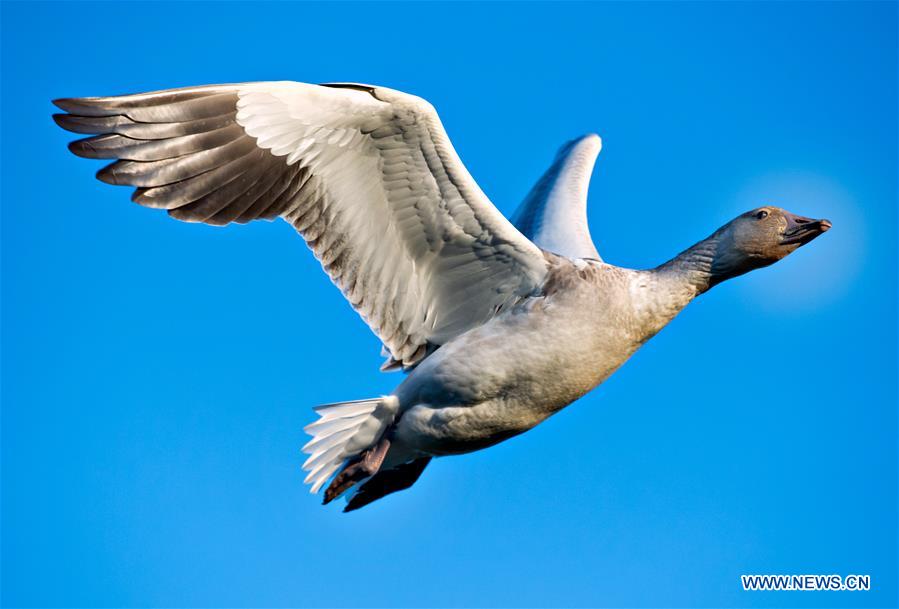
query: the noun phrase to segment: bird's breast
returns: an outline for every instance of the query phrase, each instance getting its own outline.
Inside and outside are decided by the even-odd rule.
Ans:
[[[484,325],[469,331],[440,348],[417,368],[400,388],[402,401],[407,404],[423,403],[445,406],[481,403],[492,399],[512,405],[537,422],[580,397],[601,383],[630,356],[639,345],[626,311],[614,303],[597,303],[594,291],[576,288],[530,300],[497,316]]]

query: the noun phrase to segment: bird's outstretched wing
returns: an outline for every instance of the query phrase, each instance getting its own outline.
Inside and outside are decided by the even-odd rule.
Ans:
[[[513,216],[513,223],[527,237],[543,249],[572,258],[586,258],[601,260],[590,236],[587,220],[587,197],[590,178],[597,157],[601,149],[601,139],[595,135],[588,135],[567,143],[558,152],[552,165],[535,185]]]
[[[135,186],[133,201],[148,207],[164,209],[176,219],[220,225],[283,217],[297,229],[337,286],[383,342],[390,355],[386,368],[415,366],[435,347],[485,321],[505,304],[538,291],[547,272],[542,251],[522,235],[488,200],[460,161],[433,107],[422,99],[385,88],[351,84],[311,85],[292,81],[199,87],[117,97],[60,99],[53,102],[68,113],[54,116],[59,125],[73,132],[95,135],[72,143],[69,148],[80,157],[118,160],[99,171],[98,178],[108,183]]]

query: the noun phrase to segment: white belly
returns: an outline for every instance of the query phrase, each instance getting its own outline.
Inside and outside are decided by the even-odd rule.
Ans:
[[[610,316],[620,315],[610,303],[599,309],[595,300],[569,293],[565,298],[539,301],[505,313],[443,346],[417,367],[395,392],[400,400],[402,414],[394,431],[394,437],[402,444],[428,454],[449,454],[477,450],[528,430],[604,381],[642,344],[628,324],[607,323]]]

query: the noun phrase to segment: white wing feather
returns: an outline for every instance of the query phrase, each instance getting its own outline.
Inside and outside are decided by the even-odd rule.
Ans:
[[[391,367],[416,365],[435,347],[486,321],[501,306],[538,291],[547,273],[543,253],[500,214],[481,191],[458,158],[432,106],[420,98],[384,88],[361,85],[310,85],[288,81],[182,89],[130,96],[57,100],[57,105],[71,113],[55,117],[67,130],[100,135],[73,143],[71,150],[84,157],[120,159],[97,174],[107,182],[139,186],[133,200],[147,206],[166,209],[178,219],[216,224],[282,217],[297,229],[333,280],[389,350]]]
[[[543,249],[572,258],[588,258],[601,260],[590,236],[587,220],[587,197],[590,179],[596,159],[601,149],[600,137],[591,134],[569,142],[559,150],[552,165],[536,184],[513,216],[514,225],[527,237]]]

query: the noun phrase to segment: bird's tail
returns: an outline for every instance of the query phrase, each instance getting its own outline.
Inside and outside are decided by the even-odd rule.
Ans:
[[[399,408],[399,399],[392,395],[372,399],[342,402],[319,406],[314,408],[321,418],[303,428],[305,432],[313,437],[301,450],[310,455],[302,468],[309,472],[304,482],[312,485],[309,492],[316,493],[347,459],[354,457],[375,444],[387,428],[392,423]]]

